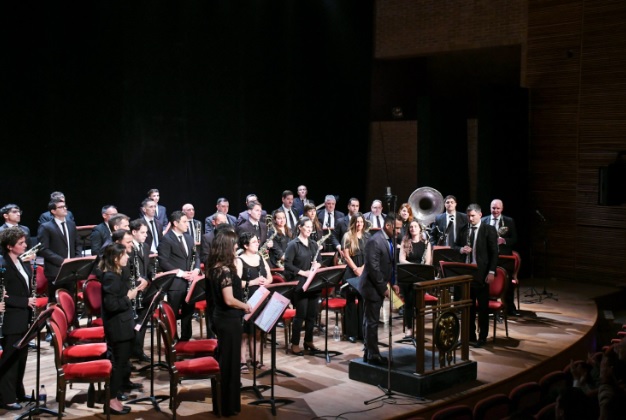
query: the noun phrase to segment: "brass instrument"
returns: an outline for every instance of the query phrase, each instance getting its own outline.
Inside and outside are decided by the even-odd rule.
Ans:
[[[5,283],[4,274],[6,270],[4,266],[0,267],[0,303],[4,303],[5,297]],[[4,320],[4,312],[0,312],[0,338],[2,338],[3,337],[2,328]]]
[[[33,255],[37,255],[36,254],[39,250],[43,249],[43,244],[39,243],[33,247],[22,254],[18,257],[22,262],[23,262],[29,258]]]
[[[422,187],[415,190],[409,197],[408,202],[413,212],[413,216],[418,222],[421,228],[422,234],[426,236],[426,241],[429,241],[428,226],[434,222],[438,214],[442,213],[444,209],[444,199],[441,193],[437,190],[430,187]],[[426,243],[426,248],[422,257],[422,265],[426,258],[426,253],[428,249],[428,243]],[[446,240],[444,231],[442,237]]]

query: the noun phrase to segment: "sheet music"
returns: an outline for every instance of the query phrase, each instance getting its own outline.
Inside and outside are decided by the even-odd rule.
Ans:
[[[270,293],[268,289],[261,285],[254,294],[249,298],[247,302],[251,309],[251,313],[244,315],[244,320],[248,321],[253,314],[255,313],[258,308],[265,300]]]
[[[273,293],[268,303],[256,319],[255,323],[259,328],[265,332],[270,331],[281,316],[291,301],[279,293]]]

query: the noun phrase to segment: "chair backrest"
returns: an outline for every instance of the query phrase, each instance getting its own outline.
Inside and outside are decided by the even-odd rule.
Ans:
[[[56,298],[58,304],[65,314],[67,319],[67,323],[69,326],[73,325],[76,312],[75,311],[75,304],[73,296],[65,289],[58,289],[56,292]]]
[[[66,316],[58,305],[54,305],[50,320],[57,325],[61,329],[61,334],[57,336],[61,341],[63,343],[66,341],[68,328],[67,320]]]
[[[529,382],[528,383],[520,384],[511,391],[508,398],[511,400],[513,412],[520,411],[532,415],[536,413],[540,407],[541,403],[541,388],[537,382]]]
[[[102,299],[102,287],[100,282],[96,280],[88,280],[84,286],[84,300],[90,314],[96,316],[101,313]]]
[[[469,406],[465,405],[457,405],[455,406],[447,407],[437,411],[432,415],[431,420],[446,420],[444,419],[452,420],[473,420],[473,411]]]
[[[161,318],[157,320],[159,333],[162,340],[165,351],[165,357],[166,361],[169,366],[174,366],[176,361],[176,353],[172,336],[169,326],[168,322]]]
[[[520,254],[516,251],[512,251],[512,254],[515,259],[515,271],[513,275],[513,278],[516,279],[518,278],[519,271],[521,267],[521,258]]]
[[[494,299],[503,298],[508,282],[508,275],[505,269],[501,267],[497,267],[494,279],[489,285],[489,294],[490,298]]]
[[[163,321],[167,324],[168,328],[167,330],[171,335],[170,341],[175,343],[177,340],[177,330],[176,317],[173,309],[169,303],[161,301],[159,305],[159,319]]]
[[[38,265],[36,271],[37,293],[39,295],[44,295],[47,293],[48,285],[48,281],[45,275],[44,274],[44,269],[43,265]]]
[[[48,322],[48,326],[49,326],[52,337],[51,343],[54,348],[55,356],[55,364],[57,371],[62,370],[62,360],[63,346],[61,336],[62,338],[61,328],[54,322]]]
[[[546,405],[555,401],[560,392],[571,385],[567,374],[562,371],[554,371],[545,375],[538,381],[541,388],[542,400],[542,404]]]
[[[473,411],[474,420],[499,420],[508,417],[510,414],[511,403],[508,396],[504,394],[495,394],[478,401],[475,405]]]
[[[284,283],[285,281],[284,277],[279,274],[275,273],[272,273],[272,283]]]

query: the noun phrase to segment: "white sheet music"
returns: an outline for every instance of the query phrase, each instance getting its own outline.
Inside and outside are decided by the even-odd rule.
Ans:
[[[251,316],[255,313],[258,308],[265,300],[270,293],[268,289],[261,285],[254,294],[249,298],[247,302],[251,308],[251,312],[243,317],[247,322]]]
[[[259,328],[265,332],[270,331],[281,316],[291,301],[279,293],[273,293],[273,294],[268,303],[256,319],[255,323]]]

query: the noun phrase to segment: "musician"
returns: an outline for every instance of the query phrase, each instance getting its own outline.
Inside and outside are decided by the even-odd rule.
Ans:
[[[123,392],[125,386],[136,387],[129,380],[131,371],[130,358],[135,337],[134,322],[134,316],[131,302],[137,295],[139,288],[129,289],[128,279],[123,276],[123,267],[127,266],[129,257],[125,246],[114,243],[105,247],[99,268],[103,272],[102,281],[102,317],[107,344],[112,353],[112,370],[110,384],[110,391],[113,398],[108,402],[112,414],[126,414],[132,410],[129,406],[123,406],[119,398]]]
[[[385,219],[383,229],[373,234],[365,246],[365,265],[358,282],[364,299],[364,331],[365,345],[364,362],[377,365],[384,365],[388,363],[387,358],[381,356],[378,347],[378,328],[380,313],[384,298],[389,296],[389,290],[386,285],[390,283],[395,292],[399,294],[399,288],[393,275],[393,257],[396,238],[402,227],[402,220],[397,218],[392,214],[388,214]]]
[[[314,204],[308,203],[304,207],[303,217],[308,217],[312,222],[313,230],[311,234],[311,239],[317,242],[322,238],[324,234],[321,223],[317,217],[317,212],[316,208]],[[297,232],[293,232],[294,236]]]
[[[364,256],[365,246],[370,237],[370,233],[365,231],[365,219],[361,213],[357,212],[352,217],[349,228],[343,238],[343,253],[346,264],[345,274],[343,278],[344,282],[352,278],[358,277],[362,274],[364,267]],[[358,340],[363,340],[363,313],[364,303],[363,299],[356,290],[351,286],[344,286],[341,293],[346,297],[345,318],[345,329],[344,333],[350,343],[354,343]]]
[[[292,326],[291,353],[300,356],[305,355],[299,346],[302,325],[305,321],[304,349],[312,352],[320,351],[313,343],[313,330],[318,310],[318,303],[320,292],[306,292],[301,289],[308,277],[313,275],[315,270],[320,267],[319,245],[310,238],[312,230],[312,221],[307,217],[302,217],[297,226],[298,236],[288,244],[285,254],[285,277],[290,281],[296,280],[300,283],[296,286],[293,302],[296,312]]]
[[[486,344],[489,318],[488,312],[489,290],[489,285],[494,279],[498,258],[497,234],[495,228],[486,223],[481,222],[482,213],[479,204],[470,204],[466,211],[469,223],[462,231],[455,244],[454,248],[466,257],[466,262],[477,264],[477,270],[470,288],[470,296],[473,302],[477,302],[478,308],[478,324],[479,334],[477,339],[475,326],[476,316],[476,305],[470,305],[470,342],[474,347],[479,348]]]
[[[371,205],[371,211],[364,214],[364,218],[371,223],[371,229],[377,230],[382,228],[384,224],[384,219],[386,215],[382,212],[383,208],[383,204],[382,204],[381,200],[375,199]]]
[[[129,260],[134,272],[138,286],[144,285],[142,291],[149,286],[149,280],[153,279],[155,274],[153,265],[150,262],[150,247],[145,241],[147,236],[148,228],[147,224],[144,219],[140,218],[130,222],[130,230],[132,237],[132,249],[129,255]],[[138,359],[139,361],[150,362],[150,357],[144,353],[144,341],[146,330],[145,328],[136,333],[135,341],[132,352],[132,356]],[[142,320],[148,305],[144,305],[143,310],[138,311],[138,318]],[[138,304],[140,298],[138,295]]]
[[[214,220],[218,213],[221,213],[225,215],[227,220],[226,222],[234,227],[237,225],[237,220],[233,215],[228,214],[229,208],[229,200],[223,197],[219,197],[217,201],[216,209],[217,209],[216,213],[210,216],[205,219],[205,235],[211,232],[218,223],[215,223]]]
[[[413,218],[412,209],[409,203],[403,203],[400,207],[398,214],[400,219],[402,223],[402,228],[400,234],[400,238],[404,237],[408,232],[409,225]]]
[[[255,234],[259,239],[261,247],[266,241],[268,236],[267,233],[267,226],[262,220],[262,205],[258,201],[253,201],[248,204],[248,218],[242,222],[236,227],[236,231],[239,236],[241,236],[243,232],[249,232]]]
[[[438,233],[431,236],[431,245],[436,245],[453,246],[462,229],[466,226],[468,222],[466,213],[456,211],[457,203],[456,197],[452,195],[448,195],[444,199],[445,212],[437,215],[433,225],[437,229],[433,229]]]
[[[238,247],[244,251],[235,261],[237,276],[242,280],[243,296],[243,302],[247,302],[250,297],[258,290],[259,286],[263,286],[272,283],[272,276],[268,264],[259,254],[259,240],[254,234],[247,232],[243,232],[238,241]],[[261,335],[259,330],[256,330],[256,348],[252,349],[251,335],[255,332],[255,328],[253,322],[249,321],[244,321],[242,338],[240,367],[241,373],[249,373],[246,356],[246,349],[248,349],[252,363],[257,369],[262,368],[260,364],[252,355],[260,356],[261,347]]]
[[[238,215],[237,222],[237,226],[241,225],[244,222],[249,219],[249,214],[250,204],[253,202],[258,202],[258,197],[254,194],[249,194],[246,198],[246,206],[247,210],[245,210]],[[262,210],[259,219],[265,220],[267,213],[265,210]]]
[[[48,282],[48,288],[47,295],[50,303],[56,303],[56,299],[55,294],[57,287],[53,284],[60,270],[61,265],[68,259],[73,258],[80,257],[81,253],[81,249],[78,240],[75,223],[67,218],[68,211],[65,201],[58,198],[50,201],[48,205],[49,211],[54,217],[51,221],[40,224],[38,231],[38,239],[43,247],[39,254],[44,260],[44,273]],[[76,284],[72,283],[62,286],[73,294]]]
[[[53,214],[49,210],[40,215],[38,221],[39,225],[53,220],[54,218]],[[65,196],[62,192],[57,191],[50,193],[50,201],[57,200],[65,202]],[[68,221],[74,221],[74,217],[71,211],[67,210],[67,215],[66,217]]]
[[[359,200],[355,198],[350,198],[348,202],[348,214],[343,217],[337,221],[334,231],[330,238],[330,241],[333,247],[339,254],[343,259],[342,244],[343,238],[346,232],[348,231],[351,218],[359,211],[360,205]]]
[[[432,246],[426,239],[423,234],[421,226],[417,220],[412,220],[409,225],[409,231],[402,239],[399,257],[399,263],[408,263],[432,265]],[[405,338],[413,338],[413,323],[415,303],[415,293],[412,284],[402,284],[401,289],[405,304],[404,311],[404,324],[406,329]]]
[[[124,214],[118,213],[109,218],[108,225],[109,228],[112,233],[108,239],[102,244],[99,255],[101,255],[105,247],[112,243],[116,242],[120,243],[123,238],[124,233],[118,233],[117,237],[114,236],[115,232],[121,231],[127,233],[128,235],[124,242],[124,245],[129,247],[129,253],[130,251],[130,247],[129,245],[132,240],[129,229],[129,224],[130,218]]]
[[[339,220],[345,216],[342,212],[335,210],[336,204],[336,200],[335,196],[331,195],[326,195],[324,203],[324,209],[322,209],[317,212],[317,216],[320,222],[325,234],[328,229],[334,229],[338,220]]]
[[[292,232],[286,224],[287,223],[285,213],[280,209],[276,209],[272,214],[272,222],[274,230],[267,233],[271,236],[275,231],[276,234],[272,241],[272,247],[268,249],[270,267],[275,268],[284,266],[285,252],[288,244],[291,239]]]
[[[202,262],[206,262],[208,258],[212,241],[213,241],[216,233],[215,230],[218,225],[224,224],[233,228],[232,230],[234,231],[234,225],[230,225],[227,220],[227,215],[221,212],[217,212],[215,215],[211,216],[211,220],[210,223],[214,225],[212,227],[208,232],[202,236],[201,245],[201,249],[200,258]]]
[[[200,275],[200,257],[195,253],[193,240],[188,233],[188,219],[181,211],[174,211],[170,217],[171,227],[160,243],[158,249],[160,266],[164,271],[177,270],[176,276],[171,284],[167,293],[167,298],[175,314],[179,314],[180,309],[181,328],[180,341],[187,341],[191,339],[192,333],[191,323],[194,307],[186,303],[185,299],[190,283]]]
[[[29,261],[35,258],[35,253],[27,262],[22,262],[18,257],[28,249],[26,234],[18,227],[10,227],[0,232],[0,246],[4,254],[0,258],[0,266],[7,270],[1,275],[5,289],[5,310],[2,328],[3,336],[0,342],[3,351],[0,361],[0,407],[9,410],[19,410],[23,408],[17,400],[23,401],[26,394],[23,383],[28,351],[28,346],[18,350],[13,345],[19,342],[28,329],[32,310],[36,309],[36,297],[32,296],[31,286],[33,273]]]
[[[289,190],[285,190],[282,194],[282,206],[277,209],[281,210],[285,213],[287,225],[292,232],[294,230],[298,220],[298,215],[297,217],[294,207],[293,209],[294,196],[293,192]]]
[[[167,211],[165,207],[159,204],[160,198],[160,193],[158,189],[154,188],[147,191],[147,198],[150,198],[156,204],[156,208],[154,217],[159,221],[162,227],[164,233],[167,231],[168,225]]]
[[[201,245],[202,226],[202,222],[198,220],[194,219],[195,213],[195,209],[193,205],[189,203],[182,206],[182,212],[187,216],[189,227],[188,232],[194,240],[196,247]]]
[[[297,189],[297,193],[298,197],[295,198],[293,204],[293,209],[298,217],[302,216],[304,213],[304,205],[309,204],[314,205],[313,201],[308,199],[307,196],[308,191],[306,185],[300,185]]]
[[[117,208],[112,205],[104,205],[101,210],[101,214],[104,221],[95,227],[91,233],[90,237],[91,243],[91,255],[100,255],[102,246],[111,236],[112,231],[109,226],[108,222],[112,216],[118,214]]]
[[[144,218],[148,226],[148,233],[146,241],[150,246],[151,253],[157,253],[159,244],[163,237],[163,226],[159,220],[155,218],[157,205],[152,199],[147,198],[142,201],[140,210],[142,214],[141,218]]]
[[[219,338],[218,351],[216,355],[220,368],[222,381],[221,404],[222,416],[230,416],[238,414],[241,410],[240,376],[241,342],[243,333],[242,320],[244,313],[250,313],[250,306],[242,301],[243,297],[242,283],[237,274],[235,264],[238,235],[229,228],[218,233],[213,243],[212,250],[206,265],[207,307],[212,309],[212,322]],[[217,400],[217,393],[213,393],[213,402],[215,408]]]
[[[517,243],[518,237],[515,222],[513,218],[502,214],[503,208],[503,202],[499,199],[493,199],[490,206],[491,211],[491,215],[483,217],[481,222],[494,226],[498,234],[498,246],[500,255],[513,255],[513,246]],[[509,273],[509,281],[505,297],[505,301],[507,309],[507,314],[511,316],[518,316],[522,314],[516,308],[514,297],[514,288],[511,282],[513,273]]]
[[[0,228],[0,232],[11,227],[19,227],[25,234],[27,238],[27,243],[30,238],[30,229],[25,226],[20,224],[22,212],[18,205],[14,204],[8,204],[0,209],[0,213],[3,217],[4,223]]]

